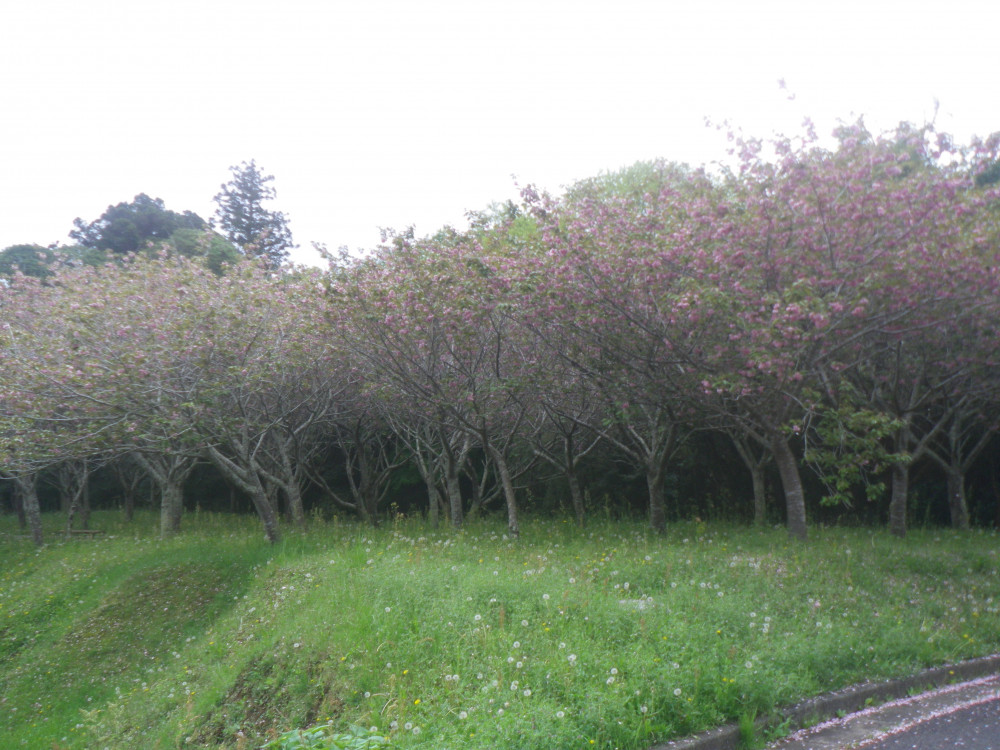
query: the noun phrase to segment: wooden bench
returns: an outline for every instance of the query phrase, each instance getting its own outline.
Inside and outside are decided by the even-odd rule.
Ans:
[[[94,538],[96,536],[104,533],[103,530],[93,529],[70,529],[68,533],[71,535],[79,535],[86,536],[90,538]]]

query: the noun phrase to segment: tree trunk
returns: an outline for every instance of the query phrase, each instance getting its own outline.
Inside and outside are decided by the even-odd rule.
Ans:
[[[291,519],[294,525],[301,529],[306,528],[306,518],[304,510],[304,505],[300,488],[297,482],[291,480],[284,488],[288,504],[288,508]]]
[[[125,493],[124,502],[124,515],[126,523],[131,523],[134,517],[135,503],[135,488],[128,488]]]
[[[952,527],[958,529],[969,529],[970,523],[965,488],[965,474],[961,466],[956,466],[954,460],[947,473],[947,487],[949,507]]]
[[[86,529],[89,518],[89,512],[84,507],[89,471],[86,460],[80,462],[68,461],[61,465],[58,470],[60,494],[66,496],[68,506],[65,535],[69,538],[75,517],[80,514],[82,522],[82,528]]]
[[[166,478],[160,485],[161,499],[161,513],[160,534],[162,539],[179,532],[183,506],[183,484],[172,480],[172,478]]]
[[[80,506],[80,520],[82,529],[90,529],[89,524],[91,516],[91,508],[89,486],[89,479],[90,473],[85,464],[84,468],[82,494]]]
[[[585,506],[583,492],[574,466],[567,473],[567,477],[574,514],[578,528],[582,529],[585,525]]]
[[[37,478],[35,474],[28,474],[14,479],[31,533],[33,541],[38,547],[43,545],[43,537],[39,502],[37,492]]]
[[[280,541],[280,536],[277,516],[273,506],[269,500],[267,491],[258,480],[258,488],[250,494],[252,500],[259,516],[262,522],[267,540],[272,544],[274,544]]]
[[[509,468],[501,452],[490,446],[489,450],[497,469],[505,496],[508,518],[508,532],[515,539],[519,537],[519,527],[518,510],[515,490]]]
[[[762,467],[758,464],[754,464],[748,467],[751,473],[754,499],[754,526],[761,527],[766,525],[766,492],[765,473]]]
[[[153,483],[159,489],[161,500],[160,531],[161,538],[165,538],[179,531],[183,510],[183,484],[193,469],[195,462],[192,456],[168,454],[145,454],[137,452],[132,455],[151,479],[151,494]]]
[[[279,527],[276,513],[269,499],[267,490],[261,481],[260,475],[250,465],[239,465],[224,455],[214,446],[209,446],[207,450],[210,458],[226,479],[230,481],[250,497],[252,503],[263,525],[266,537],[271,544],[277,543],[280,539]]]
[[[16,515],[18,523],[18,528],[23,531],[27,528],[27,518],[25,512],[24,504],[15,487],[10,487],[9,493],[12,510]]]
[[[428,495],[428,519],[433,528],[438,528],[440,524],[440,512],[442,504],[440,497],[440,493],[436,484],[431,477],[427,476],[424,480]]]
[[[464,514],[459,473],[458,461],[452,453],[452,449],[448,446],[445,466],[446,478],[446,487],[448,498],[449,516],[451,524],[454,528],[460,528],[464,522]]]
[[[904,464],[895,464],[892,469],[891,494],[889,509],[889,530],[891,534],[900,538],[905,538],[907,530],[907,505],[909,470],[908,466]]]
[[[648,491],[648,500],[649,522],[651,528],[658,533],[664,533],[666,529],[665,500],[664,492],[665,474],[665,468],[651,463],[647,468],[646,476]]]
[[[289,515],[294,525],[301,529],[306,528],[306,520],[300,484],[290,452],[286,444],[279,444],[279,453],[283,475],[281,484],[286,496]]]
[[[784,437],[776,434],[772,439],[771,446],[773,454],[779,473],[785,498],[788,532],[790,537],[803,541],[807,540],[808,536],[804,498],[804,494],[797,460]]]

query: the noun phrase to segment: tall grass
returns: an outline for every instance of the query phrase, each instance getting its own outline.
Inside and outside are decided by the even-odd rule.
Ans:
[[[518,542],[505,537],[501,526],[481,523],[456,532],[409,521],[377,530],[351,523],[321,523],[271,548],[252,522],[209,514],[186,520],[188,530],[168,541],[155,538],[155,518],[143,516],[128,527],[100,513],[94,523],[109,532],[98,540],[58,540],[41,550],[8,536],[0,545],[0,734],[10,748],[255,748],[286,730],[329,722],[342,731],[355,725],[389,738],[389,747],[636,748],[748,716],[863,679],[897,676],[931,665],[994,652],[1000,644],[1000,538],[995,532],[916,531],[903,541],[867,530],[814,529],[809,544],[790,543],[784,531],[683,523],[659,537],[632,523],[603,523],[581,532],[562,520],[527,523]]]

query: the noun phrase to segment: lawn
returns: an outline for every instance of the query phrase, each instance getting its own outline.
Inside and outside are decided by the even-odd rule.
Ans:
[[[49,536],[50,544],[39,551],[18,535],[11,518],[0,518],[0,735],[11,748],[257,748],[288,730],[330,723],[330,732],[358,728],[396,748],[635,748],[757,715],[800,699],[869,678],[886,678],[1000,650],[1000,536],[994,531],[915,530],[903,541],[866,529],[812,528],[809,543],[792,543],[784,530],[684,522],[657,536],[636,522],[600,522],[581,531],[562,519],[526,523],[517,542],[506,537],[501,523],[478,522],[458,532],[408,520],[376,529],[354,523],[320,522],[270,547],[252,519],[202,514],[187,516],[182,534],[161,542],[151,513],[126,526],[116,515],[97,513],[93,524],[108,533],[93,540]],[[61,519],[45,518],[54,531]]]

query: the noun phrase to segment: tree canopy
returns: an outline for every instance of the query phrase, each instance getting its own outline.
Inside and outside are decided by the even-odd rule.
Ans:
[[[139,251],[150,241],[166,241],[179,229],[205,230],[208,226],[206,222],[194,213],[186,211],[182,214],[166,209],[163,200],[141,193],[130,203],[122,202],[110,207],[97,219],[89,224],[79,217],[73,221],[75,229],[68,235],[85,247],[121,255]]]
[[[763,472],[770,465],[790,536],[806,539],[808,519],[825,507],[867,503],[902,536],[912,509],[909,482],[917,461],[947,479],[945,506],[955,527],[970,525],[966,477],[1000,428],[1000,259],[999,184],[976,178],[996,162],[1000,141],[959,146],[929,129],[907,127],[879,137],[858,125],[842,128],[836,148],[820,148],[813,134],[771,142],[736,141],[738,164],[719,174],[658,162],[579,184],[560,197],[525,188],[522,202],[477,213],[468,232],[443,231],[430,238],[387,232],[383,244],[365,257],[333,256],[328,270],[280,269],[247,257],[220,276],[187,259],[183,241],[169,257],[135,254],[103,269],[63,264],[44,281],[17,274],[0,294],[0,468],[19,477],[74,461],[136,459],[161,488],[163,532],[177,528],[180,486],[196,460],[207,460],[252,502],[271,540],[278,538],[278,497],[299,524],[307,488],[375,524],[393,472],[408,465],[425,485],[424,507],[431,518],[446,517],[455,525],[491,506],[502,509],[515,537],[530,482],[563,483],[580,523],[603,481],[622,508],[646,507],[651,527],[661,530],[681,512],[738,514],[743,501],[717,479],[699,495],[676,487],[693,476],[750,473],[757,521],[766,519]],[[195,229],[180,229],[170,237],[198,245]],[[340,486],[327,480],[331,456],[337,458]]]
[[[288,221],[282,212],[269,210],[262,204],[275,198],[277,193],[271,184],[274,180],[273,175],[265,175],[252,160],[230,168],[232,176],[229,182],[221,186],[221,191],[213,198],[218,207],[215,217],[226,238],[240,248],[245,255],[264,259],[269,268],[276,269],[287,259],[289,249],[294,247]]]

